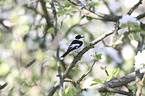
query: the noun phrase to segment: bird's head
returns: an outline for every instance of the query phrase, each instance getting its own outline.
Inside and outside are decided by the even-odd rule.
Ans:
[[[85,37],[82,35],[77,35],[76,34],[75,39],[80,39]]]

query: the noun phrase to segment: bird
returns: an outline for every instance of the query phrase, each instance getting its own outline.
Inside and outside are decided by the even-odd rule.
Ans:
[[[82,35],[76,35],[74,39],[70,44],[67,50],[60,58],[61,60],[67,55],[70,53],[75,52],[73,51],[77,52],[81,51],[82,47],[83,49],[83,43],[84,45],[83,40],[84,36]]]

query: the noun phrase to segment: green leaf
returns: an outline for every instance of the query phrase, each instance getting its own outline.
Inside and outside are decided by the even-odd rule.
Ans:
[[[86,19],[90,21],[91,19],[92,21],[92,18],[87,16]]]
[[[49,27],[48,33],[54,34],[54,28],[52,26],[50,29]]]
[[[125,24],[121,24],[121,28],[124,28],[128,26]]]
[[[9,64],[6,62],[2,62],[0,65],[0,77],[5,77],[10,71],[10,64]]]
[[[96,79],[91,80],[98,83],[102,83],[102,80],[98,78],[94,78]]]
[[[71,5],[72,4],[67,2],[65,5],[65,7],[70,7]]]
[[[9,92],[8,96],[13,96],[13,92],[14,88],[13,86]]]
[[[97,85],[99,83],[93,83],[89,86]]]
[[[64,10],[59,10],[57,13],[58,17],[65,15],[64,14]]]
[[[105,68],[105,73],[106,73],[108,77],[109,75],[109,74],[107,70]]]
[[[96,58],[99,60],[103,58],[101,58],[102,54],[98,54],[97,56],[96,54]]]
[[[73,11],[70,13],[77,13],[79,11]]]
[[[67,94],[69,92],[69,88],[68,86],[65,90],[65,94]]]
[[[139,27],[141,26],[136,23],[131,23],[131,26],[129,26],[133,29],[131,30],[140,30],[141,28]]]
[[[117,69],[113,72],[114,77],[117,77],[115,76],[119,73],[120,69],[119,68]]]
[[[97,2],[93,4],[96,6],[99,6],[100,4],[101,3]]]
[[[56,5],[57,7],[57,4],[59,4],[58,5],[60,9],[64,9],[66,7],[62,5],[58,2],[55,3],[57,3]]]
[[[108,81],[112,79],[113,78],[115,77],[112,75],[110,75],[108,79]]]
[[[145,34],[145,31],[143,30],[139,31],[144,34]]]
[[[105,68],[101,66],[100,67],[103,71]]]
[[[100,66],[101,69],[103,70],[107,69],[106,65],[105,67]]]
[[[47,7],[45,8],[51,9],[51,7]]]
[[[97,52],[95,52],[95,55],[90,55],[94,57],[94,60],[98,59],[97,60],[103,59],[101,58],[102,54],[97,54]]]

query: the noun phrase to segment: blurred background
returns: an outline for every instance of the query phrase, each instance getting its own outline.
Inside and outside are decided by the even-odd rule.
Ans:
[[[51,6],[48,0],[1,0],[0,3],[0,84],[2,85],[7,82],[8,84],[4,89],[0,90],[0,96],[47,96],[51,89],[59,79],[56,75],[58,75],[57,70],[56,49],[58,44],[60,47],[60,55],[62,55],[66,50],[68,46],[73,39],[75,34],[80,34],[85,36],[84,41],[84,47],[88,45],[92,41],[102,35],[102,34],[112,30],[114,27],[115,22],[107,22],[93,19],[88,17],[84,17],[82,13],[74,6],[66,0],[58,0],[54,1],[54,5],[56,9],[57,13],[57,21],[58,33],[59,35],[56,41],[53,25],[53,15]],[[136,49],[138,42],[139,38],[139,34],[135,33],[130,35],[130,38],[125,38],[123,42],[121,35],[115,36],[113,35],[109,36],[104,40],[105,44],[101,42],[95,45],[95,47],[84,54],[81,60],[77,63],[75,67],[70,73],[71,79],[78,80],[82,75],[88,71],[92,64],[94,59],[92,55],[96,52],[102,54],[102,59],[96,62],[91,73],[82,81],[81,86],[83,88],[88,88],[88,90],[81,93],[77,96],[100,96],[98,92],[95,90],[95,86],[90,86],[93,82],[93,78],[98,78],[102,80],[102,82],[109,78],[105,72],[105,70],[100,68],[101,67],[106,68],[109,74],[115,75],[112,73],[118,69],[120,70],[116,77],[121,77],[126,75],[134,71],[134,60]],[[85,6],[91,9],[95,12],[99,12],[107,14],[118,15],[125,15],[129,11],[131,7],[135,5],[139,0],[80,0]],[[69,54],[63,61],[62,69],[62,73],[71,62],[76,54]],[[145,0],[143,0],[143,4],[142,4],[133,12],[131,16],[137,16],[145,11]],[[78,90],[74,88],[71,83],[65,83],[65,88],[69,88],[70,96],[74,96],[74,95]],[[56,92],[54,96],[58,96],[58,92]],[[145,23],[145,19],[140,20]]]

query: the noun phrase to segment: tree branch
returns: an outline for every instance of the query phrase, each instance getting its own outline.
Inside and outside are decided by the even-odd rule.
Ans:
[[[137,8],[138,8],[139,5],[142,4],[142,0],[138,0],[140,1],[132,7],[127,14],[131,15],[133,11]]]
[[[144,18],[145,16],[145,12],[137,16],[137,18],[138,20]]]
[[[51,20],[46,8],[46,4],[45,1],[41,0],[40,0],[41,6],[43,10],[43,13],[45,17],[47,24],[48,27],[51,27],[52,25]]]
[[[63,75],[63,79],[67,76],[72,69],[81,58],[83,55],[84,54],[89,50],[94,47],[94,45],[98,43],[104,39],[105,38],[113,34],[114,33],[114,29],[113,31],[106,33],[102,35],[93,41],[89,43],[91,44],[87,44],[89,45],[87,46],[84,48],[83,48],[81,52],[79,52],[77,56],[75,56],[73,60],[69,66],[68,66]],[[54,94],[54,90],[55,92],[56,90],[59,86],[59,82],[57,82],[57,84],[53,87],[48,96],[52,96]]]
[[[32,10],[37,14],[39,14],[43,17],[45,17],[42,13],[37,10],[37,8],[32,8],[34,7],[29,6],[26,4],[22,6],[28,9]]]
[[[10,27],[6,26],[3,22],[5,19],[0,18],[0,23],[7,31],[11,31],[12,27]]]
[[[59,55],[59,48],[60,50],[59,46],[57,46],[56,53],[57,64],[58,70],[58,74],[60,81],[60,88],[62,93],[64,91],[63,84],[63,80],[61,72],[61,67]],[[56,11],[53,0],[49,0],[49,1],[51,5],[52,10],[54,19],[53,22],[54,32],[55,30],[55,35],[56,37],[58,32],[57,23],[57,15]]]
[[[58,73],[58,74],[60,81],[60,88],[62,93],[64,90],[63,85],[63,81],[64,83],[63,78],[61,72],[61,66],[59,56],[59,47],[58,47],[56,52],[57,60]]]
[[[71,3],[81,11],[86,17],[90,17],[94,19],[98,19],[104,21],[111,21],[116,22],[123,16],[109,15],[103,13],[101,13],[97,12],[99,13],[93,13],[95,12],[91,11],[84,6],[80,1],[76,0],[67,0]],[[142,5],[142,0],[140,0],[137,4],[133,6],[127,14],[131,14],[141,3]],[[141,19],[141,18],[145,17],[145,12],[137,16],[137,19]]]
[[[128,85],[128,83],[133,82],[131,81],[136,81],[137,74],[135,73],[140,71],[138,69],[137,71],[129,74],[119,79],[113,79],[107,82],[100,84],[97,85],[97,90],[100,92],[113,92],[126,95],[133,96],[134,96],[132,92],[131,91],[127,92],[117,89],[116,87],[120,87]],[[142,73],[137,73],[142,76],[138,77],[141,78],[142,78],[144,74]]]
[[[5,84],[1,85],[0,86],[0,90],[1,90],[7,86],[8,85],[7,81]]]
[[[102,13],[95,13],[92,11],[91,11],[84,6],[80,1],[76,0],[67,0],[74,5],[76,7],[87,17],[91,17],[92,18],[101,20],[106,21],[111,21],[116,22],[122,17],[120,16],[113,15],[109,15]]]
[[[117,93],[129,96],[135,96],[132,92],[128,92],[115,88],[106,87],[108,91],[113,93]]]

